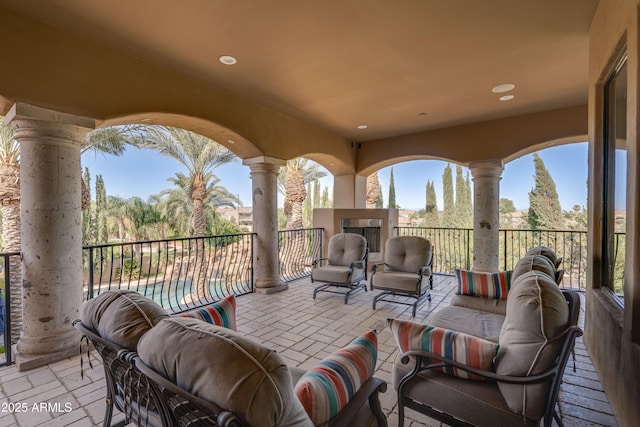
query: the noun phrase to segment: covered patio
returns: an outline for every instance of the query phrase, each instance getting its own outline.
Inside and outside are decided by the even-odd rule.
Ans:
[[[189,129],[218,141],[241,158],[252,179],[255,293],[241,300],[241,325],[248,333],[269,330],[257,336],[300,365],[319,356],[326,343],[309,341],[311,334],[272,343],[285,321],[280,310],[314,332],[332,330],[327,339],[344,340],[354,329],[322,312],[342,315],[340,304],[322,298],[312,304],[302,286],[284,283],[279,276],[276,181],[280,165],[302,156],[318,162],[334,175],[334,209],[365,209],[367,176],[383,167],[414,159],[441,159],[469,167],[473,178],[473,270],[492,271],[499,269],[499,186],[505,162],[547,146],[589,140],[587,257],[584,341],[603,386],[582,387],[596,380],[590,367],[576,379],[563,415],[589,423],[614,424],[609,410],[580,413],[595,410],[603,389],[620,425],[636,425],[640,416],[640,271],[640,165],[637,124],[640,51],[639,0],[544,0],[522,3],[501,0],[441,2],[407,1],[403,8],[391,2],[295,2],[287,0],[245,3],[217,1],[178,2],[174,0],[89,2],[80,0],[0,1],[0,35],[7,60],[0,69],[0,110],[20,146],[20,248],[22,276],[17,284],[22,304],[22,333],[17,343],[17,367],[48,365],[76,353],[79,336],[70,323],[78,317],[82,299],[81,192],[80,157],[84,138],[92,128],[126,124],[159,124]],[[69,391],[58,383],[76,362],[62,361],[58,368],[17,373],[13,366],[2,371],[4,393],[13,400],[50,383],[63,395]],[[615,192],[626,194],[622,208],[626,211],[623,299],[613,292]],[[377,318],[359,294],[343,317],[364,328],[375,326],[395,310]],[[451,295],[444,287],[434,290],[433,310]],[[283,305],[283,299],[300,298],[295,310]],[[362,307],[362,318],[350,319],[355,306]],[[615,161],[616,150],[625,150],[624,161]],[[623,184],[615,180],[621,170],[626,178]]]
[[[383,303],[375,311],[371,309],[372,292],[354,294],[347,305],[337,295],[323,294],[314,301],[311,296],[313,287],[307,277],[290,283],[288,290],[272,295],[252,293],[238,298],[238,329],[278,352],[289,365],[309,368],[333,351],[345,345],[355,336],[374,328],[379,329],[379,349],[376,376],[390,382],[393,359],[397,354],[395,341],[385,324],[388,317],[409,319],[411,308],[403,305]],[[80,356],[72,357],[28,372],[19,372],[14,366],[0,369],[0,401],[33,404],[42,402],[60,405],[61,411],[51,411],[19,413],[3,413],[0,417],[0,426],[36,427],[41,425],[49,427],[101,425],[105,407],[103,370],[95,351],[92,358],[93,369],[89,368],[84,355],[85,379],[80,377]],[[576,373],[571,361],[566,369],[559,400],[559,412],[566,427],[597,426],[617,426],[616,421],[583,342],[579,338],[576,348]],[[416,321],[426,321],[432,313],[449,304],[455,288],[453,276],[437,275],[432,293],[433,299],[418,310]],[[390,388],[381,397],[381,405],[391,427],[398,424],[396,392]],[[406,425],[410,427],[426,426],[439,427],[440,423],[408,409]],[[116,411],[115,422],[125,418]],[[584,309],[583,305],[580,324],[584,326]],[[73,410],[65,412],[67,402]]]

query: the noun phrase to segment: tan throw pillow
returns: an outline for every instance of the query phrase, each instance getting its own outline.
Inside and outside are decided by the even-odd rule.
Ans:
[[[507,301],[507,310],[499,340],[499,350],[495,361],[496,373],[503,375],[524,376],[538,374],[550,368],[560,352],[564,336],[569,326],[569,309],[565,298],[552,278],[540,271],[532,271],[518,277],[513,283]],[[509,408],[513,411],[533,420],[542,418],[549,384],[521,385],[498,383],[499,388]]]
[[[185,390],[232,412],[240,418],[243,424],[258,427],[287,426],[298,426],[305,427],[313,425],[295,395],[289,369],[277,353],[232,330],[203,322],[195,318],[174,317],[163,320],[142,337],[138,346],[139,356],[146,364]]]
[[[83,307],[81,317],[82,322],[86,327],[95,332],[103,338],[121,347],[135,351],[139,340],[143,334],[149,330],[161,320],[168,317],[166,310],[153,301],[134,291],[128,290],[104,291],[98,296],[86,302]]]

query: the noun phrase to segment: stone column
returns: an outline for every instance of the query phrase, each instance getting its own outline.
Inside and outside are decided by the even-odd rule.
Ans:
[[[252,183],[253,232],[256,233],[253,256],[254,280],[255,292],[262,293],[274,293],[288,288],[287,283],[282,283],[280,278],[278,248],[277,184],[277,177],[280,167],[286,164],[285,160],[262,156],[243,160],[243,164],[250,167]]]
[[[472,174],[474,186],[473,244],[473,270],[490,272],[499,270],[499,185],[504,167],[502,160],[473,162],[468,165]]]
[[[16,364],[20,370],[30,369],[76,353],[80,336],[71,324],[78,317],[83,294],[82,262],[81,199],[81,172],[80,159],[81,147],[87,132],[94,127],[94,120],[19,103],[12,107],[5,120],[15,131],[15,139],[20,143],[22,277],[23,329],[17,344]]]

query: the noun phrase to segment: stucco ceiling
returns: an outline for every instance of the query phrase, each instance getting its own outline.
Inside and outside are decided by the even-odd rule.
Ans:
[[[239,1],[219,0],[45,0],[22,1],[0,0],[1,6],[114,49],[188,75],[216,87],[235,92],[242,97],[312,123],[357,142],[583,104],[587,103],[588,55],[588,33],[598,0],[547,0],[525,1],[501,0],[398,0],[268,0]],[[515,84],[513,101],[499,101],[492,87],[507,83]],[[233,55],[239,61],[234,66],[222,65],[218,59],[221,55]],[[368,129],[356,128],[365,123]]]

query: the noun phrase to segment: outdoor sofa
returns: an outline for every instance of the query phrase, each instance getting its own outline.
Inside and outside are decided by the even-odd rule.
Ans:
[[[529,251],[517,264],[512,272],[483,273],[457,270],[458,290],[450,305],[434,313],[426,324],[389,318],[389,323],[399,349],[393,368],[393,384],[398,396],[399,427],[403,427],[405,407],[411,408],[453,426],[525,426],[551,425],[554,420],[563,425],[555,407],[564,369],[573,349],[574,340],[583,333],[577,326],[581,298],[575,291],[561,290],[556,282],[558,261],[548,248],[538,247]]]
[[[235,331],[236,298],[230,296],[214,304],[174,316],[169,316],[164,309],[154,302],[133,291],[107,291],[85,303],[81,318],[73,322],[102,357],[107,385],[104,426],[110,426],[114,407],[125,413],[126,421],[139,426],[322,426],[388,426],[380,407],[379,394],[386,391],[386,381],[373,377],[377,356],[377,336],[374,330],[354,339],[350,344],[328,356],[307,371],[287,366],[276,352]]]

